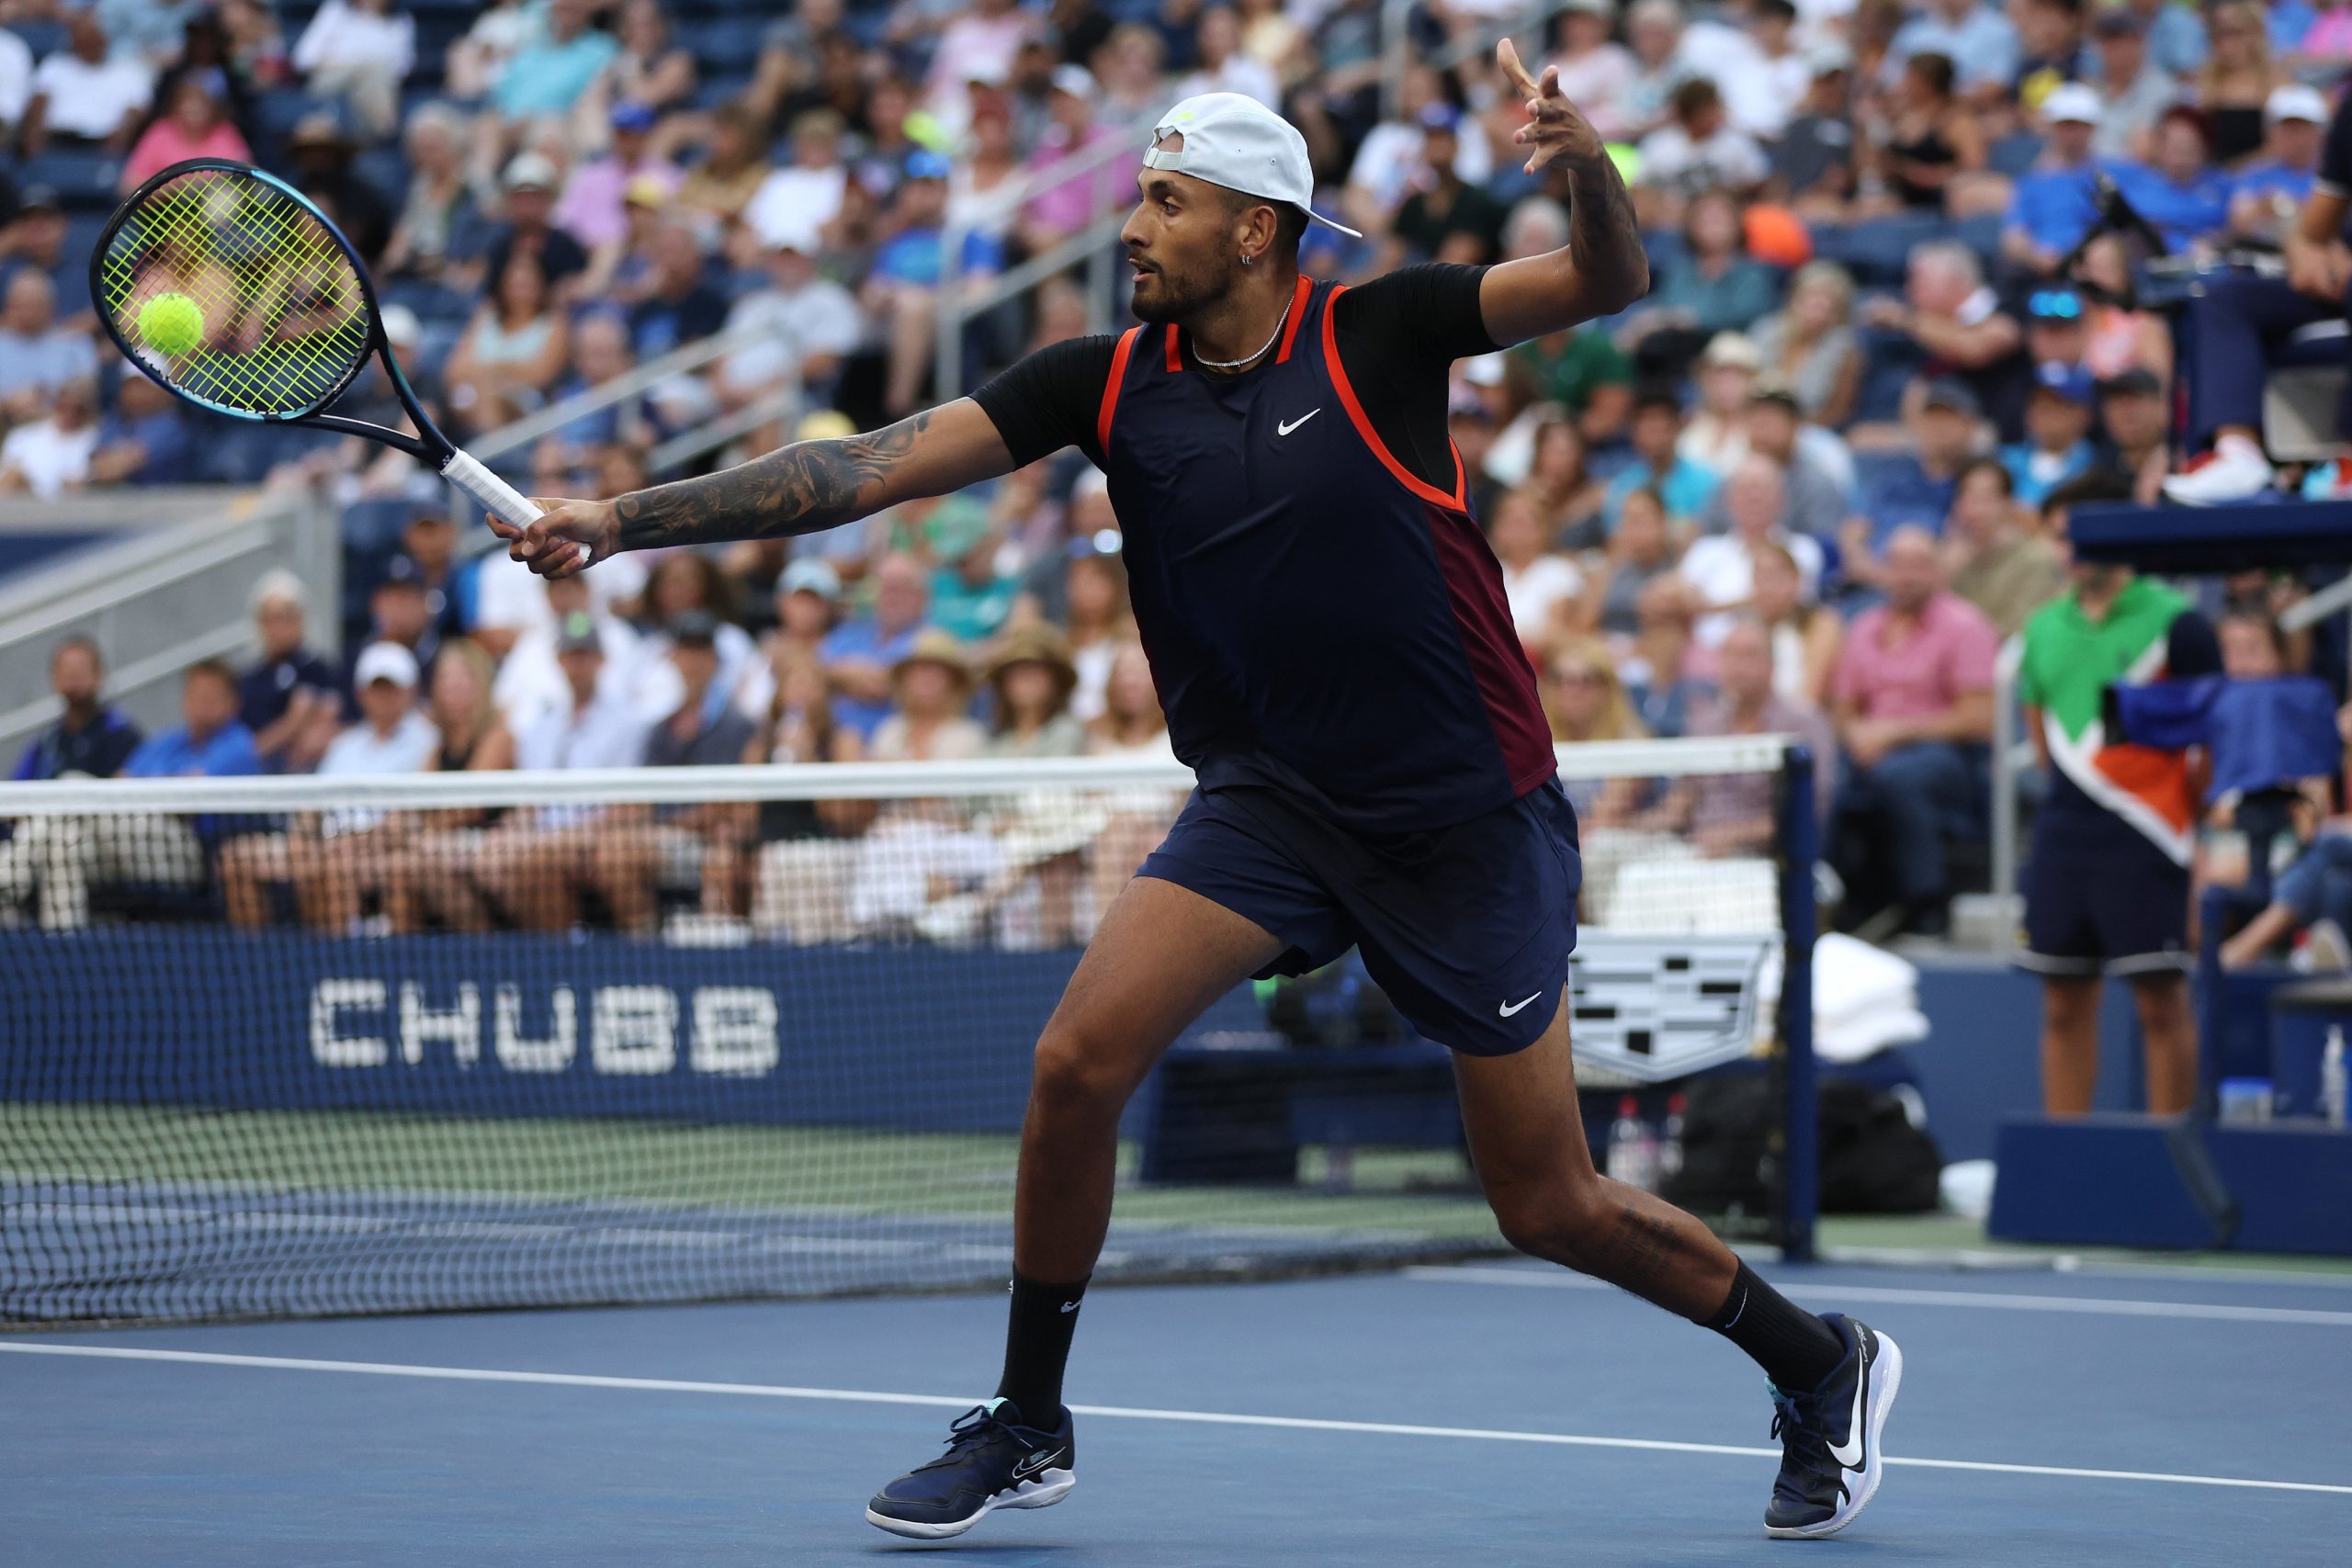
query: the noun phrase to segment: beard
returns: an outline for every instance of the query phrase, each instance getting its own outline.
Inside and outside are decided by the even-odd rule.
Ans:
[[[1228,257],[1221,262],[1211,261],[1182,273],[1159,269],[1158,263],[1146,279],[1136,281],[1131,295],[1131,309],[1138,320],[1150,323],[1178,322],[1222,299],[1233,287],[1238,263]]]

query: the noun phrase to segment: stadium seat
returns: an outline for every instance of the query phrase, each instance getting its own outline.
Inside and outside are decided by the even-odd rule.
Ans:
[[[22,18],[6,23],[8,30],[15,32],[26,44],[36,61],[65,49],[69,40],[68,29],[62,22],[39,18]]]
[[[1953,226],[1953,234],[1988,264],[1997,261],[2002,229],[2006,220],[2005,215],[1986,213],[1958,220]]]
[[[2029,130],[2019,130],[2001,138],[1988,148],[1987,162],[1992,172],[2016,177],[2025,174],[2041,153],[2043,143],[2040,136]]]
[[[740,15],[707,21],[678,24],[675,29],[677,39],[706,69],[713,71],[742,71],[756,61],[768,23],[758,16]]]
[[[17,177],[22,185],[46,184],[55,187],[67,211],[108,211],[115,205],[123,161],[104,152],[75,149],[48,151],[25,162]]]

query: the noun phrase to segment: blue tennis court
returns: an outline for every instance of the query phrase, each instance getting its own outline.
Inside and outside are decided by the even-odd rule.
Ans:
[[[0,1338],[0,1403],[13,1430],[7,1559],[30,1563],[865,1563],[939,1549],[998,1563],[1100,1564],[1747,1563],[1808,1551],[1762,1538],[1759,1517],[1777,1459],[1761,1379],[1733,1348],[1619,1293],[1533,1264],[1498,1263],[1280,1283],[1102,1290],[1090,1297],[1070,1373],[1080,1428],[1080,1487],[1051,1511],[999,1514],[944,1549],[892,1540],[860,1517],[871,1489],[929,1452],[997,1365],[1003,1314],[988,1294],[357,1319]],[[1961,1270],[1832,1265],[1767,1272],[1809,1307],[1847,1306],[1900,1340],[1908,1368],[1886,1442],[1894,1468],[1868,1513],[1824,1553],[1934,1564],[2341,1564],[2352,1544],[2352,1279],[2161,1269]]]

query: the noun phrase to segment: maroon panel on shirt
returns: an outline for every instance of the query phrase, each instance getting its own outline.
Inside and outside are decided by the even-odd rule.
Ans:
[[[1430,536],[1464,649],[1510,780],[1513,797],[1524,795],[1555,773],[1556,761],[1547,722],[1542,710],[1533,669],[1511,620],[1498,563],[1474,522],[1465,513],[1424,502]]]

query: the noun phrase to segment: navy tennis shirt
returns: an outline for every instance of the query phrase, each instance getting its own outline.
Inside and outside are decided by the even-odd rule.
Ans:
[[[1122,530],[1133,608],[1177,751],[1208,790],[1249,784],[1283,789],[1358,833],[1386,834],[1442,829],[1505,806],[1552,777],[1555,762],[1532,668],[1511,625],[1498,566],[1471,513],[1465,470],[1445,431],[1450,362],[1496,350],[1477,304],[1483,268],[1431,263],[1351,288],[1300,277],[1276,352],[1238,376],[1202,370],[1182,329],[1164,322],[1048,346],[992,378],[974,394],[1021,465],[1073,444],[1102,468]]]

